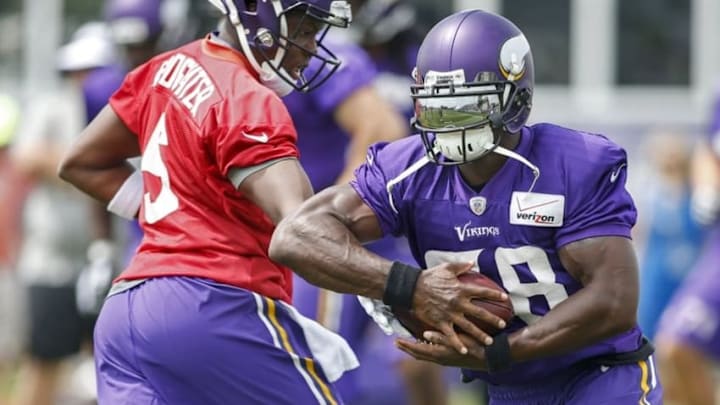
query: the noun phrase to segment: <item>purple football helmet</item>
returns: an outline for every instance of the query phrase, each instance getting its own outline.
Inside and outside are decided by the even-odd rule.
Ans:
[[[155,47],[156,52],[168,50],[194,38],[198,23],[191,18],[190,7],[190,0],[105,0],[104,18],[110,25],[114,40],[117,44],[130,47],[147,45]]]
[[[436,163],[453,165],[475,160],[494,150],[504,133],[517,133],[525,124],[530,113],[534,83],[534,67],[529,43],[523,34],[513,23],[501,16],[480,10],[468,10],[453,14],[436,24],[425,37],[418,52],[416,67],[413,73],[417,84],[412,86],[412,95],[415,105],[414,127],[419,131],[429,154]]]
[[[243,52],[260,76],[261,81],[282,96],[288,93],[293,89],[305,92],[312,90],[329,78],[339,68],[340,62],[334,54],[321,43],[330,26],[346,28],[351,20],[351,9],[347,1],[316,0],[272,0],[260,1],[238,0],[208,0],[212,4],[228,17],[236,30]],[[294,32],[289,32],[286,17],[291,12],[303,13],[304,17],[322,23],[323,28],[317,37],[317,50],[308,49],[293,41]],[[319,59],[322,65],[311,78],[306,78],[301,73],[301,79],[297,81],[286,71],[281,66],[289,46],[299,47],[313,58]],[[257,61],[252,50],[256,50],[263,60]]]
[[[163,25],[160,12],[161,0],[107,0],[105,6],[105,19],[110,23],[115,41],[122,45],[143,43],[153,38],[158,38],[163,29]]]

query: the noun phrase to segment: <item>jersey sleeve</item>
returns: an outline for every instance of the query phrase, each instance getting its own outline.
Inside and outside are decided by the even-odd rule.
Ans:
[[[114,111],[123,122],[133,133],[138,134],[141,132],[141,113],[144,103],[141,102],[143,99],[141,91],[144,88],[149,88],[150,84],[146,82],[150,74],[150,63],[147,63],[135,69],[126,76],[120,87],[112,96],[108,102]]]
[[[330,43],[330,47],[342,63],[330,79],[331,83],[325,83],[310,93],[318,107],[321,111],[333,113],[336,107],[360,88],[370,85],[377,75],[377,69],[372,61],[363,49],[353,44],[342,44],[334,47]],[[306,73],[306,77],[311,77],[318,69],[324,67],[319,63],[313,63]]]
[[[575,175],[571,174],[572,182],[568,188],[567,209],[563,227],[559,229],[556,235],[557,248],[572,242],[590,237],[611,236],[631,237],[631,230],[636,221],[637,213],[633,199],[626,189],[627,159],[625,151],[620,147],[612,145],[594,153],[601,155],[596,163],[574,171]],[[594,161],[594,156],[588,156],[588,160]]]
[[[384,235],[392,234],[397,236],[403,232],[399,215],[403,207],[400,189],[403,186],[399,184],[388,192],[387,185],[394,176],[388,172],[392,165],[392,153],[388,149],[388,143],[379,143],[369,147],[366,162],[356,169],[354,178],[350,183],[360,197],[374,212],[378,219]]]
[[[251,93],[243,102],[221,102],[212,116],[216,123],[210,127],[218,129],[209,131],[206,135],[218,166],[222,174],[227,177],[232,168],[244,168],[258,165],[271,160],[289,157],[298,157],[298,152],[296,144],[297,134],[286,107],[278,97],[268,92]]]

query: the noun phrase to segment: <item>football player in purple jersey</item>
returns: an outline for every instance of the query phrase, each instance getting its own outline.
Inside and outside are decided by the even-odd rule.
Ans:
[[[407,91],[408,86],[413,83],[409,73],[414,67],[418,49],[423,38],[429,27],[425,26],[418,17],[419,12],[414,4],[405,0],[353,0],[354,20],[348,31],[351,37],[366,50],[377,67],[379,73],[374,81],[377,90],[383,98],[389,101],[409,119],[413,116],[412,101]]]
[[[711,405],[715,403],[717,381],[714,375],[714,368],[720,360],[720,269],[720,172],[720,91],[714,105],[712,119],[707,138],[702,140],[696,149],[693,161],[693,188],[692,201],[694,214],[698,220],[709,227],[706,242],[693,270],[676,293],[664,313],[660,321],[657,340],[658,344],[659,364],[666,388],[666,398],[676,404],[696,404]]]
[[[364,162],[367,148],[374,142],[396,140],[408,135],[409,125],[395,109],[378,94],[373,84],[377,71],[372,61],[362,48],[337,36],[330,36],[325,40],[342,63],[342,67],[326,83],[309,93],[294,92],[283,98],[297,130],[300,161],[307,173],[314,190],[319,191],[335,184],[348,183],[353,177],[354,169]],[[417,361],[405,355],[394,347],[392,338],[384,335],[377,329],[354,296],[337,294],[311,285],[298,276],[293,276],[293,305],[304,315],[314,319],[343,336],[358,355],[362,367],[345,374],[336,385],[348,405],[363,404],[423,404],[442,405],[448,401],[440,367],[431,363]],[[371,244],[368,248],[377,254],[412,263],[412,258],[405,238],[388,237]],[[310,76],[321,67],[320,63],[311,62],[305,73]]]
[[[366,163],[357,170],[353,182],[320,192],[278,225],[270,246],[271,257],[310,277],[311,282],[342,288],[340,280],[345,273],[372,274],[385,280],[382,301],[376,300],[369,311],[394,326],[387,306],[414,309],[419,320],[434,320],[416,286],[430,287],[425,278],[438,275],[438,264],[456,263],[465,271],[479,271],[506,289],[516,314],[499,335],[476,338],[456,333],[452,326],[478,334],[463,315],[422,334],[427,343],[399,338],[397,346],[416,358],[462,368],[465,381],[479,379],[488,382],[490,404],[661,404],[662,390],[653,365],[653,348],[637,326],[638,274],[635,252],[630,237],[636,218],[635,204],[625,187],[627,164],[626,152],[605,137],[549,124],[526,125],[532,104],[534,77],[532,54],[527,39],[514,24],[501,16],[478,10],[467,10],[451,15],[435,25],[420,46],[411,94],[415,102],[414,125],[420,135],[370,147]],[[390,234],[408,236],[414,257],[426,271],[372,254],[360,244]],[[445,272],[443,278],[432,283],[438,288],[461,287],[455,273]],[[373,297],[369,288],[358,293]]]

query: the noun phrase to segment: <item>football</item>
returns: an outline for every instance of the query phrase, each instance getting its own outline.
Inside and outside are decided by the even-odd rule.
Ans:
[[[415,317],[412,311],[401,310],[393,308],[393,313],[401,324],[417,339],[422,339],[422,332],[434,329]],[[505,302],[493,301],[481,299],[472,299],[471,302],[494,314],[508,323],[514,315],[512,304],[509,300]],[[468,283],[473,283],[488,288],[503,291],[505,290],[492,280],[481,273],[473,271],[461,274],[458,278],[461,282]],[[471,317],[468,319],[485,332],[492,336],[496,335],[501,331],[496,325],[488,323],[478,318]],[[459,331],[456,325],[456,329]]]

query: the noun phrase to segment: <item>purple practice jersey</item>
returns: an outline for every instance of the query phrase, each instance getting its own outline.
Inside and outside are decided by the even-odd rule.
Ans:
[[[636,218],[636,210],[632,198],[626,190],[626,152],[603,136],[579,132],[548,124],[523,127],[520,142],[515,151],[537,166],[541,172],[532,191],[534,175],[531,170],[518,161],[509,159],[495,176],[478,191],[465,184],[457,166],[441,166],[428,163],[413,172],[409,167],[424,158],[426,152],[419,135],[391,143],[373,145],[368,154],[368,161],[357,170],[353,186],[361,197],[375,212],[385,234],[407,235],[416,261],[427,268],[449,261],[474,261],[482,273],[507,289],[517,315],[506,329],[511,332],[533,323],[582,287],[561,264],[558,254],[560,248],[572,242],[590,237],[615,236],[630,238]],[[521,384],[554,374],[583,359],[604,354],[634,351],[640,347],[642,337],[639,327],[630,331],[569,354],[515,364],[509,371],[491,374],[470,370],[463,370],[468,377],[483,379],[493,384]]]
[[[126,73],[125,68],[119,65],[112,65],[96,69],[89,74],[85,79],[82,86],[86,112],[87,122],[92,121],[95,117],[104,107],[114,92],[119,88],[123,81]]]

